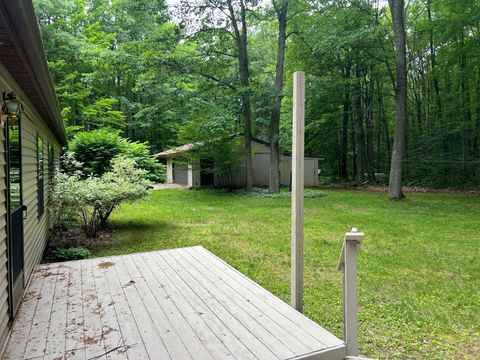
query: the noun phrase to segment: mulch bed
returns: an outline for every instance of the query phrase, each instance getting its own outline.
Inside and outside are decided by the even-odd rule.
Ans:
[[[87,238],[83,230],[79,228],[65,230],[57,229],[53,229],[43,257],[43,262],[48,263],[61,261],[56,257],[55,252],[57,249],[62,248],[76,247],[81,246],[93,250],[101,244],[108,243],[111,239],[112,231],[109,229],[99,231],[97,238],[93,239]]]

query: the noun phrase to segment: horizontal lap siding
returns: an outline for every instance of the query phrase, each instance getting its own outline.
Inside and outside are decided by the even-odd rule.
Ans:
[[[34,266],[40,262],[46,243],[48,235],[47,185],[48,163],[48,155],[47,144],[52,143],[55,147],[56,165],[59,165],[59,156],[61,152],[61,146],[38,114],[33,108],[28,98],[2,64],[0,62],[0,92],[8,92],[13,91],[22,97],[24,110],[22,116],[22,173],[23,203],[28,206],[28,217],[24,222],[24,269],[25,283],[27,283]],[[5,141],[3,128],[0,132],[0,349],[9,331],[8,281],[7,228],[6,230],[7,213],[6,194]],[[39,220],[37,214],[37,175],[36,136],[38,132],[44,139],[45,193],[45,213]]]
[[[8,266],[7,259],[8,261],[7,248],[7,227],[6,229],[7,212],[5,194],[6,185],[5,170],[5,139],[3,129],[1,129],[0,132],[0,344],[3,344],[9,329],[8,325],[9,319],[8,292],[8,274],[7,270]]]
[[[42,122],[37,119],[34,119],[28,114],[22,118],[21,132],[22,140],[22,180],[23,202],[28,208],[28,215],[26,220],[24,220],[24,241],[25,255],[24,253],[25,265],[24,269],[26,281],[28,279],[34,266],[40,262],[48,239],[50,220],[49,222],[48,202],[49,198],[48,189],[48,148],[49,144],[53,144],[55,149],[56,165],[60,164],[57,159],[60,153],[60,147],[51,133]],[[38,217],[37,160],[37,135],[43,138],[44,178],[45,210],[42,216]]]

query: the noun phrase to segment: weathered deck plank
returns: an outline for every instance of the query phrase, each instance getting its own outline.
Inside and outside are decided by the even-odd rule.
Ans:
[[[36,271],[32,276],[28,290],[25,293],[17,314],[17,320],[14,322],[11,333],[11,338],[15,338],[15,346],[11,346],[7,347],[4,353],[5,358],[14,359],[23,358],[30,333],[35,312],[41,297],[41,295],[45,278],[43,275],[42,267],[39,266]]]
[[[345,359],[345,347],[343,342],[237,271],[202,247],[194,247],[54,264],[39,265],[34,271],[2,358],[6,360],[35,359],[119,359],[123,360],[184,359],[200,360],[235,359],[283,359],[336,360]]]
[[[94,259],[92,262],[92,267],[95,279],[95,283],[98,303],[97,311],[99,315],[102,327],[102,336],[104,344],[104,351],[107,355],[107,359],[127,360],[126,349],[126,345],[124,340],[122,334],[115,310],[113,300],[111,296],[109,286],[105,278],[103,269],[104,265],[103,259]]]
[[[146,281],[154,283],[160,293],[171,299],[175,305],[192,327],[198,336],[205,345],[208,350],[216,359],[225,358],[232,359],[233,355],[207,324],[204,320],[203,313],[195,310],[194,308],[177,288],[175,284],[169,279],[163,271],[161,271],[151,254],[142,254],[141,257],[149,271],[143,274],[151,273],[154,278],[155,276],[156,281],[150,280],[149,276],[145,275]]]
[[[228,295],[228,289],[217,288],[211,283],[205,280],[208,277],[192,265],[193,259],[184,259],[179,252],[168,252],[189,275],[213,297],[217,299],[230,314],[236,319],[257,339],[268,348],[270,352],[274,354],[278,358],[289,358],[296,354],[286,346],[264,327],[264,318],[256,319],[247,311],[248,303],[239,304],[230,296],[232,293]],[[308,348],[301,351],[308,351]]]
[[[119,280],[114,267],[114,263],[111,258],[104,259],[100,266],[103,268],[105,279],[111,295],[114,309],[116,313],[120,329],[126,349],[126,354],[129,359],[150,360],[150,359],[143,340],[139,332],[138,326],[129,306],[127,299],[124,293],[122,285]]]
[[[69,283],[70,271],[71,271],[69,263],[64,263],[59,266],[59,271],[58,271],[51,313],[48,325],[48,333],[45,348],[45,354],[52,358],[61,358],[65,352],[65,336],[67,317],[67,304]]]
[[[194,250],[200,255],[202,255],[204,260],[212,264],[212,266],[223,271],[227,277],[240,283],[244,288],[249,290],[253,295],[254,300],[261,300],[270,306],[271,310],[276,310],[283,320],[287,320],[286,324],[287,328],[294,324],[301,329],[305,333],[309,334],[309,337],[314,337],[326,346],[339,346],[339,339],[335,336],[311,320],[302,315],[289,305],[277,297],[273,295],[265,289],[251,280],[243,274],[237,271],[231,266],[202,247],[198,246],[186,249],[186,251]],[[258,301],[259,305],[262,302]]]
[[[57,281],[61,273],[59,272],[60,268],[60,264],[56,264],[47,270],[43,271],[44,282],[40,296],[33,318],[24,356],[26,358],[36,358],[44,355],[51,317],[52,309],[54,302],[54,297]]]
[[[204,300],[200,297],[181,279],[179,279],[174,271],[159,255],[155,253],[151,255],[155,260],[160,268],[174,283],[198,314],[200,314],[208,326],[219,338],[237,359],[257,359],[251,352],[240,340],[234,333],[233,334],[223,322],[227,319],[222,319],[219,315],[210,311]]]
[[[146,349],[151,359],[155,359],[156,357],[164,359],[171,359],[171,358],[165,346],[164,339],[159,334],[152,319],[140,298],[139,294],[134,286],[133,280],[131,280],[129,275],[122,266],[123,261],[119,256],[112,259],[120,284],[124,291],[125,296],[128,302],[129,307],[133,317],[134,317]]]
[[[184,257],[190,261],[192,265],[197,267],[205,277],[215,284],[233,301],[239,306],[246,310],[250,315],[256,319],[260,326],[265,327],[272,335],[277,338],[294,353],[304,353],[312,351],[322,344],[314,339],[308,340],[310,334],[304,332],[304,330],[290,324],[284,328],[281,321],[277,320],[279,316],[276,310],[267,306],[250,295],[246,289],[240,287],[233,281],[217,268],[206,266],[206,262],[192,252],[188,251],[178,252],[178,255]]]
[[[82,280],[83,276],[82,271],[82,266],[83,262],[79,261],[69,262],[70,269],[67,298],[67,313],[65,341],[65,350],[74,352],[76,357],[80,356],[79,353],[85,353],[84,331],[83,294],[83,287]]]

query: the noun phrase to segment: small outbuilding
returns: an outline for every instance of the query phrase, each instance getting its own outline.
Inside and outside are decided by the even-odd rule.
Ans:
[[[212,160],[208,158],[202,158],[193,160],[189,155],[190,152],[202,146],[204,143],[195,143],[180,146],[176,148],[155,154],[154,157],[166,165],[167,175],[167,183],[173,183],[193,188],[205,186],[221,187],[225,185],[224,180],[212,171],[213,165]],[[270,147],[268,143],[260,139],[252,138],[252,157],[253,185],[261,187],[269,185],[270,159]],[[304,185],[310,187],[319,185],[319,162],[325,159],[321,156],[305,156],[304,170]],[[291,181],[292,157],[287,154],[280,155],[280,181],[281,185],[289,186]],[[236,187],[241,187],[245,185],[246,176],[243,162],[240,158],[239,170],[234,175],[233,181]]]

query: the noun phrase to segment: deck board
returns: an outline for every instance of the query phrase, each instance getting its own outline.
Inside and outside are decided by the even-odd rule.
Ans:
[[[264,319],[254,318],[252,313],[248,311],[248,302],[236,302],[232,297],[228,295],[228,289],[221,287],[216,287],[213,283],[208,280],[208,275],[204,274],[188,260],[193,260],[183,258],[180,253],[174,252],[169,253],[177,261],[179,266],[185,271],[189,273],[191,277],[213,297],[217,299],[223,306],[239,323],[243,324],[248,331],[272,353],[277,358],[289,358],[296,354],[285,345],[275,336],[275,332],[269,332],[264,326]],[[302,350],[307,352],[307,349]]]
[[[65,338],[65,351],[71,351],[78,357],[78,353],[85,353],[84,330],[83,296],[82,271],[82,261],[69,262],[70,270],[67,297],[66,331]]]
[[[103,258],[102,266],[106,282],[112,298],[112,304],[118,320],[120,333],[121,332],[128,359],[150,360],[148,353],[134,317],[131,311],[126,297],[115,270],[110,264],[113,264],[112,260]]]
[[[2,357],[6,360],[35,359],[89,359],[120,360],[189,359],[195,360],[240,359],[284,359],[329,360],[345,359],[345,347],[343,342],[315,323],[307,318],[202,247],[192,247],[53,264],[43,264],[36,267],[30,281]]]
[[[204,300],[195,293],[182,279],[178,279],[173,269],[157,254],[151,254],[152,257],[160,268],[160,270],[166,274],[185,297],[190,304],[220,340],[226,346],[236,359],[257,359],[250,351],[240,340],[224,323],[225,319],[222,319],[217,313],[211,312]]]
[[[178,255],[183,257],[204,274],[207,279],[218,286],[229,299],[248,312],[257,321],[259,325],[265,327],[269,332],[273,336],[290,349],[294,353],[302,353],[314,350],[320,344],[307,341],[309,333],[304,333],[303,329],[292,327],[290,323],[287,327],[282,327],[282,322],[278,320],[278,315],[275,310],[261,302],[259,304],[253,297],[249,295],[245,288],[241,288],[230,278],[225,279],[225,276],[219,268],[207,266],[203,260],[194,254],[188,251],[178,252]]]

